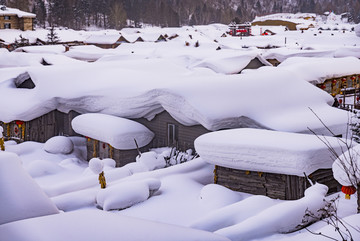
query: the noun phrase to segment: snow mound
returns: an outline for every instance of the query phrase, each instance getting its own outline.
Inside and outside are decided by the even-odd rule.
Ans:
[[[202,206],[208,206],[212,209],[220,208],[231,204],[239,201],[243,198],[242,197],[239,192],[235,192],[223,186],[215,184],[208,184],[201,189],[200,196],[200,200],[202,204]]]
[[[292,133],[268,130],[245,128],[236,129],[213,132],[202,135],[195,140],[195,148],[203,160],[216,165],[243,170],[257,171],[292,175],[303,176],[303,172],[310,174],[319,169],[324,168],[331,168],[333,161],[330,156],[327,146],[315,135]],[[332,137],[322,137],[326,143],[332,146],[339,155],[345,146],[338,138]]]
[[[124,209],[146,200],[149,198],[151,193],[156,192],[160,188],[161,182],[156,179],[148,179],[146,180],[130,182],[126,182],[122,183],[100,190],[96,197],[97,204],[103,208],[103,210],[107,211],[117,209]]]
[[[257,214],[235,225],[224,228],[216,231],[216,233],[229,238],[229,239],[241,241],[250,240],[266,236],[277,233],[288,233],[299,229],[316,220],[310,218],[305,222],[303,221],[306,211],[310,211],[316,215],[320,215],[318,210],[325,206],[325,196],[328,190],[327,186],[318,183],[310,187],[305,192],[305,196],[298,200],[282,202],[282,203],[272,206]]]
[[[276,204],[277,201],[265,196],[258,195],[252,196],[242,201],[237,202],[226,206],[222,208],[216,209],[208,214],[194,221],[189,227],[213,232],[220,229],[234,225],[243,221],[250,217],[255,215],[272,206]]]
[[[67,137],[63,136],[54,136],[45,142],[44,146],[44,150],[47,152],[54,154],[69,154],[73,151],[74,147],[74,145],[71,139]]]
[[[24,219],[47,215],[56,214],[59,212],[57,208],[45,194],[38,185],[26,172],[21,165],[20,159],[16,154],[7,152],[0,152],[0,214],[0,225],[6,223]]]
[[[26,167],[27,172],[34,178],[35,177],[39,177],[49,175],[56,174],[64,170],[63,169],[60,165],[51,161],[45,160],[36,160],[32,162]]]
[[[154,136],[154,133],[147,128],[141,124],[131,120],[114,116],[104,114],[94,113],[88,113],[90,114],[85,114],[75,117],[72,121],[72,126],[74,130],[78,133],[88,137],[108,143],[114,147],[118,149],[125,150],[136,149],[136,145],[134,140],[136,140],[139,147],[143,147],[150,143]]]
[[[163,156],[160,154],[159,156],[156,152],[152,151],[147,152],[143,153],[142,152],[141,156],[137,156],[136,161],[137,162],[141,163],[144,167],[145,166],[148,171],[151,171],[156,169],[163,168],[166,166],[166,163]]]
[[[5,225],[0,225],[1,241],[46,241],[50,240],[55,241],[73,240],[110,241],[118,241],[121,236],[123,240],[130,241],[201,241],[230,241],[227,238],[208,232],[167,224],[159,223],[112,213],[93,210],[83,210],[71,212],[63,213],[55,215],[10,223]]]
[[[102,159],[102,161],[104,164],[104,168],[115,168],[116,166],[116,161],[114,159],[108,158],[104,158],[106,159]]]

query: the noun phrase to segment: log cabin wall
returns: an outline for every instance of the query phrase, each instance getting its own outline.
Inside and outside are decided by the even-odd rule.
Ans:
[[[173,147],[174,145],[178,149],[184,151],[188,149],[194,149],[194,140],[201,135],[209,132],[211,132],[200,125],[190,126],[185,126],[180,123],[173,118],[168,112],[164,111],[156,116],[153,120],[149,121],[144,118],[134,119],[136,121],[142,124],[152,131],[156,135],[152,141],[149,145],[152,149],[153,148],[168,146]],[[169,130],[169,125],[174,125],[175,129],[174,143],[170,138],[169,133],[172,129]]]
[[[292,175],[259,172],[240,170],[220,166],[216,166],[214,172],[214,182],[218,184],[226,187],[235,191],[243,192],[256,195],[265,195],[271,198],[285,200],[295,200],[304,196],[304,192],[310,185],[306,178]],[[340,191],[340,186],[333,177],[332,169],[320,169],[309,175],[309,178],[314,182],[318,182],[327,185],[329,188],[328,194],[334,193]]]
[[[54,136],[60,135],[67,136],[78,136],[78,134],[74,132],[71,126],[71,120],[79,114],[79,113],[72,111],[68,113],[65,113],[55,110],[48,113],[30,121],[26,121],[26,122],[19,120],[8,123],[1,122],[1,125],[4,129],[3,133],[5,140],[14,140],[18,142],[28,141],[45,142],[49,139]]]
[[[140,153],[138,153],[137,149],[129,150],[120,150],[113,147],[107,143],[93,139],[89,138],[87,138],[87,160],[90,160],[92,158],[97,157],[101,159],[109,158],[114,159],[116,163],[116,167],[121,167],[129,163],[134,162],[136,161],[136,157]],[[139,148],[140,152],[145,152],[149,150],[149,145],[146,146],[141,148]]]

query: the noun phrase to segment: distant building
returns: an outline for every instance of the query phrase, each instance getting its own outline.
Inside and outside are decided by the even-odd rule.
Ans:
[[[251,34],[251,25],[250,23],[238,24],[234,23],[230,23],[229,26],[229,30],[230,28],[229,34],[232,36],[250,36]]]
[[[0,5],[0,29],[19,29],[24,31],[29,30],[33,30],[34,26],[34,20],[36,16],[35,14],[30,13],[22,11],[18,9],[13,8],[9,8],[3,5]]]

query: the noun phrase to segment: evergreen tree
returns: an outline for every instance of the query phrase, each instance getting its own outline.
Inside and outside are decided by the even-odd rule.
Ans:
[[[57,33],[56,33],[53,25],[49,30],[49,33],[47,35],[47,43],[50,44],[58,44],[56,43],[60,42],[60,38],[59,38]]]

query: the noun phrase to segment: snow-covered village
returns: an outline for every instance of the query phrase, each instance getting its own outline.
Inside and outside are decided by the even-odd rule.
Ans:
[[[360,25],[346,14],[330,12],[320,13],[277,13],[258,16],[247,22],[212,23],[167,27],[144,23],[140,26],[131,26],[131,21],[120,29],[91,27],[80,29],[49,25],[39,26],[40,14],[0,4],[0,241],[110,241],[114,240],[143,241],[247,241],[360,240],[360,144]]]

